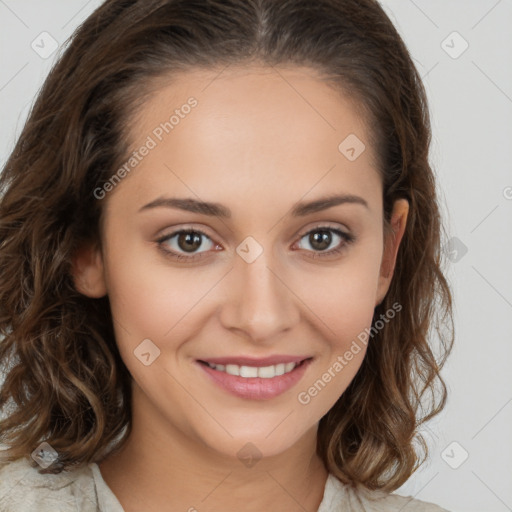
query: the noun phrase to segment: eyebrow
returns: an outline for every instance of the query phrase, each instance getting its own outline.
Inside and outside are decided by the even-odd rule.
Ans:
[[[225,206],[218,203],[201,201],[191,198],[170,198],[160,197],[140,208],[139,212],[155,208],[162,207],[172,208],[205,215],[222,218],[231,218],[232,214],[231,210]],[[294,205],[291,211],[292,217],[302,217],[314,213],[325,210],[338,205],[345,204],[359,204],[369,209],[368,204],[362,197],[345,193],[344,195],[333,195],[306,202],[299,202]]]

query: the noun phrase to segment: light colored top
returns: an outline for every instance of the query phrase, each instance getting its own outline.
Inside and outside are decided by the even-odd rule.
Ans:
[[[124,512],[123,508],[102,477],[99,467],[95,462],[70,471],[64,471],[59,474],[39,474],[38,467],[32,468],[28,459],[22,458],[0,467],[0,512]],[[317,512],[449,512],[436,505],[406,497],[374,491],[356,490],[342,483],[330,473],[326,482],[322,501]]]

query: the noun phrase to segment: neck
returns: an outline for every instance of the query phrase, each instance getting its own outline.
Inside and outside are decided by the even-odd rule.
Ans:
[[[134,395],[131,433],[121,450],[98,464],[105,481],[117,498],[126,512],[144,511],[179,510],[192,512],[239,511],[241,507],[245,512],[276,511],[316,511],[321,503],[328,473],[316,452],[317,424],[294,445],[280,454],[258,460],[240,459],[216,451],[152,412],[147,400],[138,401]]]

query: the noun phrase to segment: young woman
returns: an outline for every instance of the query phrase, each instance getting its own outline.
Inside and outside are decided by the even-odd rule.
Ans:
[[[418,427],[442,409],[447,394],[439,372],[453,342],[450,291],[441,269],[441,224],[433,174],[428,161],[430,126],[425,92],[404,43],[379,4],[371,0],[108,0],[79,28],[46,81],[17,144],[1,175],[0,230],[0,359],[5,377],[0,391],[2,460],[0,472],[0,511],[259,511],[440,511],[438,506],[394,494],[426,457]],[[435,351],[428,343],[434,327],[442,344]]]

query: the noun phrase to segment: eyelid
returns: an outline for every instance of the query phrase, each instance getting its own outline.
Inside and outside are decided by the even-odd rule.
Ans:
[[[164,229],[162,234],[157,236],[156,241],[165,240],[169,239],[183,232],[190,232],[199,233],[203,235],[214,243],[218,244],[212,236],[208,233],[207,229],[201,227],[197,227],[191,224],[190,225],[184,224],[179,224],[181,225],[171,227]]]
[[[333,232],[342,238],[342,242],[337,248],[326,251],[307,251],[313,259],[318,258],[327,258],[330,256],[334,257],[339,253],[347,246],[354,242],[357,238],[345,227],[341,228],[339,224],[332,225],[331,222],[326,221],[320,222],[303,229],[293,238],[298,240],[295,242],[299,244],[303,237],[313,232],[324,230]],[[176,261],[191,262],[205,258],[209,256],[211,252],[217,252],[214,250],[209,250],[201,252],[192,253],[186,257],[183,253],[174,252],[176,251],[161,248],[162,244],[167,241],[184,232],[192,232],[197,233],[207,238],[217,248],[220,244],[203,229],[190,225],[181,225],[168,233],[162,235],[156,239],[159,249],[168,257]]]
[[[201,227],[197,227],[192,224],[185,224],[169,228],[170,231],[158,236],[156,241],[166,240],[182,232],[192,231],[200,233],[216,244],[221,245],[213,237],[209,235],[207,231]],[[302,229],[294,234],[292,240],[294,240],[298,237],[301,238],[314,230],[325,228],[343,231],[344,235],[351,236],[350,230],[346,226],[338,224],[334,224],[328,221],[319,221],[319,222],[311,224],[307,227]]]
[[[334,233],[341,238],[341,242],[334,249],[330,249],[326,251],[304,251],[308,254],[307,258],[314,258],[312,259],[335,257],[343,251],[348,246],[352,244],[356,241],[356,236],[348,230],[343,229],[338,225],[333,226],[325,222],[306,229],[297,237],[298,239],[295,245],[299,244],[302,239],[310,233],[322,231],[328,231]]]
[[[348,236],[350,236],[350,230],[346,226],[338,224],[333,224],[327,221],[319,221],[300,231],[294,236],[302,237],[310,233],[311,231],[323,229],[328,229],[337,230],[341,231]]]
[[[214,246],[221,245],[204,230],[201,228],[190,226],[184,226],[175,229],[169,232],[170,233],[165,233],[157,237],[155,241],[159,244],[172,239],[178,235],[182,233],[191,232],[200,234],[204,237],[211,241]]]

